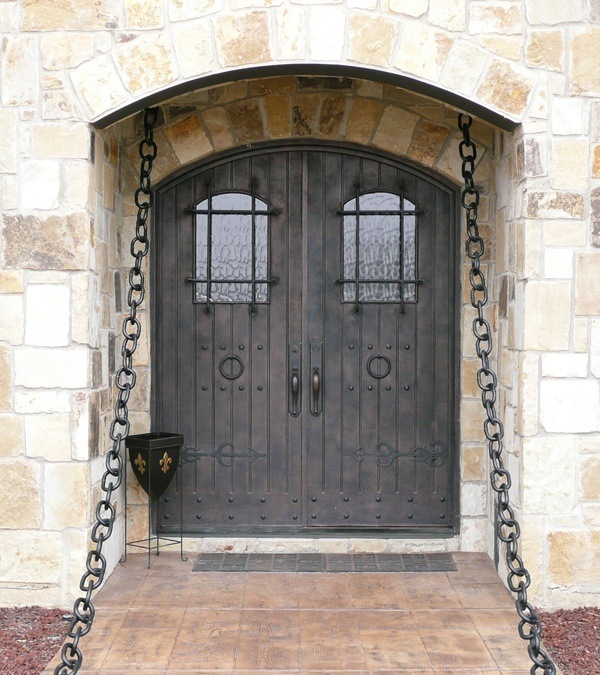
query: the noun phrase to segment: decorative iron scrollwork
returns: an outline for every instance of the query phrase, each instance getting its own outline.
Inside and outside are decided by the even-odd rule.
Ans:
[[[236,458],[246,458],[249,464],[262,457],[267,457],[266,453],[262,453],[250,448],[245,452],[235,452],[235,448],[233,444],[225,442],[219,445],[215,450],[203,452],[192,446],[184,446],[182,449],[181,461],[184,463],[195,461],[203,457],[213,457],[223,467],[228,468],[232,467]],[[225,451],[230,448],[230,452]]]
[[[393,448],[388,443],[379,443],[374,451],[368,451],[361,447],[355,450],[347,451],[343,454],[352,457],[360,463],[364,461],[367,457],[375,457],[378,466],[383,467],[390,467],[397,458],[404,457],[411,459],[416,462],[424,463],[434,467],[441,467],[447,462],[447,448],[445,444],[437,441],[433,441],[427,446],[419,446],[408,452],[401,452]]]

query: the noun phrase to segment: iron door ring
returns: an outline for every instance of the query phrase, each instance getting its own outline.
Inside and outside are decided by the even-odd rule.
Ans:
[[[379,353],[370,357],[367,363],[367,371],[373,378],[378,379],[382,379],[388,376],[391,371],[391,363],[390,359],[386,356]],[[386,365],[383,371],[377,372],[374,371],[372,366],[374,361],[383,361]]]
[[[222,359],[219,364],[219,371],[223,377],[229,380],[234,380],[240,377],[244,370],[244,365],[240,358],[237,355],[231,354]],[[228,362],[232,363],[237,363],[238,367],[237,371],[233,371],[233,364],[231,367],[230,373],[225,372],[225,364]]]

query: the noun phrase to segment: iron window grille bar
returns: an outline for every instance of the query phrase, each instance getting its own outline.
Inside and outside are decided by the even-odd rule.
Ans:
[[[185,282],[197,284],[206,284],[206,295],[205,310],[207,314],[211,312],[211,304],[221,304],[212,300],[212,286],[220,284],[231,284],[250,285],[252,290],[250,309],[252,315],[256,315],[256,288],[258,284],[273,285],[278,284],[279,278],[270,274],[265,278],[256,278],[256,216],[267,216],[267,267],[269,263],[268,245],[270,239],[269,232],[269,222],[268,217],[279,215],[280,211],[275,209],[256,209],[256,189],[257,183],[253,179],[251,189],[251,209],[216,209],[212,207],[214,197],[211,184],[207,182],[207,209],[186,208],[184,213],[207,216],[207,273],[205,278],[190,276],[185,278]],[[213,216],[220,215],[238,215],[251,217],[251,258],[251,279],[213,278],[212,271],[212,254]]]
[[[424,209],[403,209],[404,195],[402,190],[397,194],[400,204],[400,208],[387,210],[373,209],[360,210],[360,185],[357,183],[355,201],[356,209],[340,209],[336,213],[339,217],[355,217],[355,249],[356,253],[355,264],[355,278],[342,277],[334,282],[339,285],[354,284],[354,311],[358,313],[360,304],[370,302],[360,300],[359,289],[361,284],[394,284],[400,286],[400,313],[404,314],[405,299],[404,294],[404,286],[412,286],[416,287],[425,283],[420,279],[404,279],[404,216],[417,216],[426,214]],[[399,279],[370,279],[360,278],[360,220],[361,216],[397,216],[399,220]],[[416,244],[417,232],[415,227],[415,266],[416,264]]]

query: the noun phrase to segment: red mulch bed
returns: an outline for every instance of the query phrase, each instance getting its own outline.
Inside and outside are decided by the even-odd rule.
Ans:
[[[70,616],[60,609],[45,609],[38,607],[22,607],[18,608],[0,608],[0,675],[37,675],[42,672],[53,657],[65,638]]]
[[[0,675],[39,675],[45,668],[64,640],[70,616],[60,609],[44,609],[37,607],[0,608]],[[552,613],[540,612],[543,625],[543,644],[565,675],[580,675],[600,672],[600,608],[581,608],[572,610],[560,610]]]
[[[572,610],[560,610],[551,613],[545,612],[540,612],[543,626],[543,644],[565,675],[578,675],[600,673],[600,607],[584,607]]]

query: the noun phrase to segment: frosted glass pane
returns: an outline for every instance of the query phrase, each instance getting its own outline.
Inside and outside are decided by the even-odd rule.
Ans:
[[[356,254],[356,240],[357,222],[360,222],[359,244],[360,256],[358,267],[358,280],[383,280],[379,283],[344,284],[343,301],[349,302],[400,302],[403,293],[405,302],[416,301],[416,290],[414,286],[388,283],[384,280],[416,279],[416,223],[415,216],[404,216],[404,241],[401,241],[402,227],[402,216],[395,214],[381,214],[375,215],[345,216],[343,228],[343,274],[346,279],[357,279]],[[400,207],[400,196],[389,193],[369,193],[359,197],[359,211],[398,211]],[[345,211],[357,210],[356,199],[352,199],[343,206]],[[414,205],[405,199],[403,205],[405,209],[414,210]]]
[[[248,282],[252,280],[252,214],[212,214],[211,259],[211,277],[212,281],[210,300],[217,303],[252,303],[252,283],[218,283],[219,280],[238,280]],[[267,240],[267,215],[256,215],[255,220],[255,279],[266,280],[268,251]],[[208,269],[208,215],[198,213],[196,221],[196,278],[206,278]],[[252,196],[240,193],[228,193],[213,196],[212,201],[212,210],[252,210]],[[268,284],[257,284],[255,302],[263,303],[268,301]],[[207,283],[198,283],[196,287],[196,302],[207,302]],[[267,210],[268,206],[261,200],[255,199],[256,210]],[[196,207],[200,210],[208,209],[208,200],[204,200]]]

